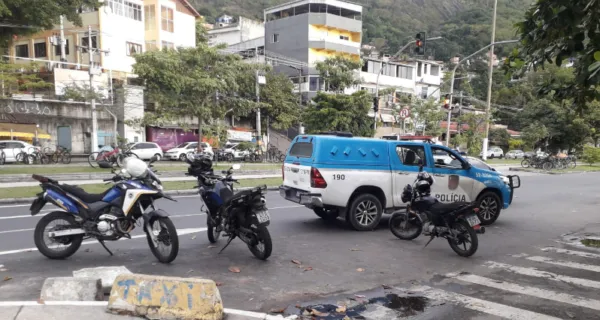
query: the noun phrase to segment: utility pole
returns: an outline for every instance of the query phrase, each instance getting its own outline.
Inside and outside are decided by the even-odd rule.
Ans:
[[[256,70],[255,77],[256,75],[256,102],[260,104],[260,85],[262,84],[266,84],[266,77],[263,75],[261,75],[259,70]],[[256,112],[257,112],[256,118],[257,140],[257,142],[261,140],[262,140],[261,125],[261,112],[260,107],[258,107]]]
[[[110,52],[107,50],[101,50],[98,48],[94,48],[92,38],[93,37],[91,24],[87,31],[88,42],[87,46],[78,46],[78,50],[87,50],[89,57],[89,83],[90,89],[92,126],[91,152],[94,152],[98,147],[98,129],[96,109],[96,103],[94,95],[94,90],[93,79],[95,71],[94,70],[94,57],[96,52],[108,54]],[[115,136],[118,132],[114,132]]]
[[[373,118],[374,122],[374,127],[375,133],[376,135],[377,125],[377,115],[379,107],[379,82],[380,76],[383,72],[384,68],[386,65],[382,60],[382,63],[379,71],[377,77],[376,84],[375,101],[373,109],[374,109],[374,114]]]
[[[489,58],[488,80],[487,103],[486,107],[485,130],[485,136],[483,140],[482,153],[482,158],[484,161],[487,160],[487,155],[489,135],[490,120],[491,100],[492,85],[493,69],[493,60],[495,37],[496,24],[497,4],[497,0],[494,0],[493,18],[492,25],[491,44]]]
[[[62,14],[60,17],[60,43],[59,41],[61,58],[60,57],[61,62],[66,62],[66,41],[64,31],[64,17]],[[61,64],[61,68],[65,68],[65,66]]]

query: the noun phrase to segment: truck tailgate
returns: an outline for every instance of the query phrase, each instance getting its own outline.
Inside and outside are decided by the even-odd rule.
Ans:
[[[284,163],[284,167],[283,174],[284,174],[283,185],[289,187],[301,190],[308,191],[311,186],[310,178],[311,179],[311,166],[305,166],[295,163]]]

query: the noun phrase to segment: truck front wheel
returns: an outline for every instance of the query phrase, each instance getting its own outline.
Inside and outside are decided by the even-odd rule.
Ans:
[[[502,209],[502,203],[500,198],[495,192],[491,191],[487,191],[479,196],[477,200],[479,203],[479,210],[478,215],[482,225],[490,225],[495,222],[498,218]]]
[[[360,231],[366,231],[375,229],[379,223],[383,213],[381,201],[375,196],[371,194],[362,194],[355,197],[352,202],[349,210],[347,214],[347,220],[354,229]]]

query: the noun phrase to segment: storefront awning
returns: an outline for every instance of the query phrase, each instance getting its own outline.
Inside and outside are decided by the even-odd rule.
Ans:
[[[46,132],[34,124],[27,124],[5,123],[0,123],[0,137],[11,137],[28,138],[32,139],[36,137],[36,131],[37,133],[37,138],[42,139],[51,139],[51,136]]]

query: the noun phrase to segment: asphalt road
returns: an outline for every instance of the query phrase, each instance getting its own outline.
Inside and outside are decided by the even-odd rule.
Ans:
[[[469,259],[458,257],[443,239],[435,239],[426,249],[422,249],[428,239],[422,237],[410,242],[399,241],[387,229],[387,217],[383,219],[379,229],[372,232],[356,232],[347,227],[342,220],[327,224],[309,210],[281,199],[277,193],[269,193],[267,199],[272,219],[270,228],[274,245],[272,258],[265,262],[255,259],[241,240],[236,240],[221,254],[216,254],[225,241],[220,239],[218,248],[210,247],[204,231],[206,217],[200,213],[199,200],[194,196],[177,198],[178,202],[161,202],[161,207],[170,213],[180,234],[180,254],[171,266],[157,263],[143,238],[107,243],[116,256],[109,256],[98,243],[83,245],[78,253],[64,261],[49,260],[36,251],[33,241],[33,229],[40,217],[30,217],[27,206],[0,206],[0,263],[7,271],[0,271],[0,300],[37,300],[44,278],[56,276],[72,276],[72,271],[87,267],[125,265],[131,272],[175,276],[209,278],[222,283],[220,290],[227,308],[267,311],[301,303],[320,301],[326,296],[359,292],[387,285],[402,288],[424,285],[440,289],[428,296],[444,300],[454,300],[457,293],[518,308],[548,315],[561,318],[593,319],[600,308],[600,302],[584,300],[597,298],[600,287],[600,269],[580,267],[598,265],[599,257],[539,249],[552,246],[563,247],[555,241],[561,235],[598,222],[597,210],[600,200],[597,190],[600,173],[565,175],[529,175],[522,177],[522,187],[518,190],[513,204],[479,239],[479,251]],[[599,287],[584,287],[563,283],[557,284],[546,278],[516,273],[532,267],[569,277],[578,277]],[[578,304],[566,298],[561,301],[532,298],[532,294],[547,296],[546,289],[573,295]],[[460,306],[456,319],[475,319],[482,311],[472,312]],[[542,259],[564,260],[579,264],[567,266],[554,264]],[[528,287],[505,287],[502,280]],[[230,266],[240,267],[241,273],[228,272]],[[530,286],[539,288],[533,293],[526,291]],[[52,208],[46,207],[42,214],[49,212]],[[493,303],[490,310],[500,309]],[[291,261],[300,260],[301,267]],[[138,229],[133,235],[143,235]],[[464,272],[457,275],[447,275],[454,272]],[[489,260],[501,264],[488,264]],[[5,277],[13,278],[2,282]]]

